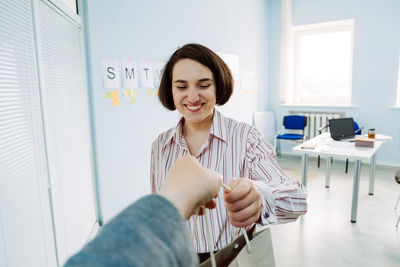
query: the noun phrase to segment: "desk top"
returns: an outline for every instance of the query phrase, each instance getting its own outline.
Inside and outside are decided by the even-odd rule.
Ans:
[[[293,152],[300,154],[305,154],[325,156],[332,156],[336,158],[366,160],[370,160],[373,155],[377,152],[384,142],[375,140],[374,146],[373,148],[359,147],[355,147],[355,142],[337,141],[333,140],[330,136],[330,133],[322,133],[322,134],[311,139],[293,148]],[[315,149],[306,149],[301,147],[305,144],[308,145],[315,145]]]

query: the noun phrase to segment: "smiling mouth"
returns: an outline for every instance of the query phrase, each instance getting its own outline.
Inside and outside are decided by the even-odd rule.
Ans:
[[[192,106],[186,105],[185,105],[189,111],[190,110],[192,112],[196,112],[200,110],[204,104],[200,104],[198,105],[194,105],[196,106],[190,105]]]

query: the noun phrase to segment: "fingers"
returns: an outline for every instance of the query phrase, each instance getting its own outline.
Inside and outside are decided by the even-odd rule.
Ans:
[[[168,172],[167,177],[160,189],[158,193],[172,202],[178,209],[184,218],[188,218],[201,206],[212,201],[215,195],[217,194],[222,183],[222,179],[220,175],[214,171],[211,171],[203,167],[194,157],[186,155],[176,160]],[[207,204],[211,207],[212,204]]]
[[[249,209],[245,209],[241,211],[233,213],[227,213],[229,214],[230,222],[233,226],[238,227],[246,227],[252,224],[258,220],[260,216],[261,211],[262,210],[258,208],[256,203],[253,203]]]
[[[238,179],[234,180],[229,184],[233,191],[229,193],[225,192],[224,194],[225,204],[230,219],[230,223],[234,226],[239,227],[245,227],[252,224],[258,220],[261,213],[261,201],[259,193],[251,181],[243,178]]]
[[[225,201],[225,205],[228,210],[232,212],[236,212],[241,210],[249,206],[253,203],[259,201],[259,195],[257,191],[255,190],[250,190],[247,195],[246,195],[242,198],[236,201],[232,202]]]
[[[206,203],[205,207],[209,209],[213,209],[216,208],[217,205],[215,200],[211,200],[210,202]]]
[[[217,205],[215,200],[213,200],[209,201],[209,202],[204,205],[206,206],[201,206],[197,209],[199,210],[198,215],[201,216],[205,214],[205,208],[209,209],[213,209],[216,208]],[[191,215],[192,215],[196,214],[197,210],[193,211]]]
[[[224,197],[225,202],[230,203],[232,203],[241,199],[245,197],[250,191],[253,185],[248,179],[239,178],[232,180],[229,184],[229,185],[232,190],[233,191],[229,193],[225,192]]]
[[[205,172],[204,173],[202,177],[198,181],[198,183],[193,189],[203,196],[201,200],[198,204],[201,205],[205,205],[208,203],[213,201],[213,198],[216,198],[218,195],[218,193],[222,184],[222,179],[221,175],[214,171],[213,171],[203,168]]]
[[[204,207],[200,207],[199,210],[198,216],[199,214],[199,216],[203,216],[205,212],[204,211]]]

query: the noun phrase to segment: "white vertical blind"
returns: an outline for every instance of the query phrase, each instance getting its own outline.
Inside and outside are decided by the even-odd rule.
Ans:
[[[73,21],[50,2],[40,1],[37,17],[38,21],[38,46],[40,67],[43,110],[52,194],[59,260],[62,264],[70,255],[80,249],[87,239],[92,228],[96,222],[92,176],[91,142],[88,101],[88,93],[83,53],[82,33],[79,22]]]
[[[39,96],[35,58],[32,19],[31,0],[2,0],[0,11],[0,266],[53,266],[57,264],[56,260],[47,187],[47,177],[45,155]]]

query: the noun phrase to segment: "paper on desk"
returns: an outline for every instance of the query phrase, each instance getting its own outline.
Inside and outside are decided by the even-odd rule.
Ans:
[[[308,143],[306,142],[302,144],[301,147],[303,149],[315,149],[318,145],[314,143]]]
[[[335,141],[334,140],[328,144],[322,145],[320,149],[324,152],[330,152],[345,153],[349,153],[351,154],[355,152],[355,149],[354,142],[351,142]]]
[[[328,144],[331,148],[332,147],[349,148],[350,147],[354,148],[354,142],[340,141],[336,141],[334,140]]]

